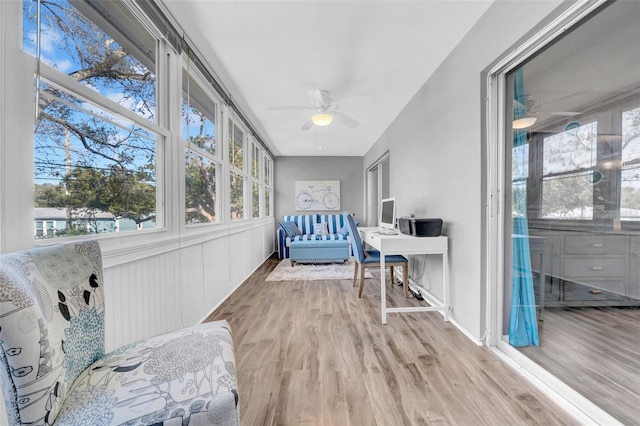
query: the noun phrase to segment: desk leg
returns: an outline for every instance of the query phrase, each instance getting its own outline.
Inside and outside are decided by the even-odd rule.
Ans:
[[[442,267],[443,271],[444,301],[443,299],[444,307],[444,321],[447,322],[449,321],[449,315],[450,293],[450,287],[448,281],[449,277],[448,276],[449,263],[448,258],[448,251],[444,251],[442,255],[443,263]]]
[[[385,255],[381,253],[380,256],[380,270],[381,278],[380,276],[381,290],[381,314],[382,324],[387,324],[386,311],[386,281],[385,279],[386,275],[385,270]]]

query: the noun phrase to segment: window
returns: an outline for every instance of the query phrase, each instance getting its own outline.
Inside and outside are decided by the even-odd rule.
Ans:
[[[231,220],[238,220],[244,218],[244,183],[245,181],[243,176],[235,172],[230,172],[230,210]]]
[[[265,155],[264,158],[264,183],[268,186],[272,185],[271,184],[272,166],[272,159]]]
[[[139,25],[136,42],[114,29],[97,10],[85,3],[78,3],[77,9],[66,1],[44,2],[41,8],[41,73],[38,90],[38,111],[34,133],[35,205],[37,217],[39,209],[52,209],[62,213],[63,228],[36,227],[35,238],[119,232],[113,221],[122,219],[134,222],[137,229],[155,227],[157,198],[156,189],[156,152],[164,144],[164,138],[155,130],[156,86],[154,66],[156,40]],[[23,49],[32,55],[36,50],[36,1],[23,0]],[[124,7],[111,16],[119,14],[135,19]],[[109,34],[100,28],[110,28]]]
[[[233,120],[229,119],[229,142],[228,146],[230,171],[230,184],[229,188],[230,192],[230,214],[231,220],[245,219],[245,183],[248,179],[245,168],[244,154],[245,140],[245,133]]]
[[[234,123],[233,120],[229,120],[230,137],[229,140],[229,161],[232,167],[236,169],[244,171],[245,167],[244,162],[244,133],[239,126]]]
[[[185,151],[185,220],[187,224],[207,223],[213,223],[218,221],[216,211],[217,175],[217,164],[187,148]]]
[[[273,166],[273,160],[269,156],[265,155],[262,157],[264,158],[263,181],[265,185],[264,190],[264,204],[265,216],[271,216],[273,213],[271,202],[272,198],[271,196],[273,192],[272,180]]]
[[[265,209],[265,216],[271,216],[272,214],[271,206],[270,202],[272,189],[270,188],[266,188],[264,193],[265,197],[265,203],[264,201]]]
[[[542,217],[547,218],[572,219],[591,219],[593,215],[593,184],[598,175],[594,171],[597,154],[597,122],[593,122],[582,125],[567,124],[567,130],[543,138],[542,183]]]
[[[155,56],[157,40],[150,34],[142,29],[142,25],[135,29],[135,33],[123,34],[128,30],[115,22],[106,22],[99,2],[89,3],[74,2],[73,6],[66,0],[42,1],[41,14],[41,61],[58,72],[70,76],[81,84],[94,90],[104,97],[150,120],[155,120],[156,96]],[[37,0],[23,0],[23,50],[35,56],[37,35]],[[135,22],[137,20],[124,7],[110,9],[108,13],[114,21],[119,18]],[[110,28],[108,33],[100,27]]]
[[[265,186],[261,180],[261,150],[256,141],[252,137],[251,148],[251,168],[252,190],[252,217],[257,218],[261,216],[260,211],[260,200],[261,188]]]
[[[175,223],[170,216],[184,214],[181,226],[188,227],[218,224],[228,217],[234,220],[263,217],[272,211],[271,163],[265,150],[251,134],[241,116],[234,113],[233,105],[223,105],[207,70],[188,61],[182,64],[181,77],[164,75],[164,70],[173,70],[179,57],[171,47],[172,39],[159,43],[164,37],[144,14],[147,9],[127,0],[103,2],[96,1],[50,0],[41,2],[40,22],[37,21],[38,0],[22,0],[22,51],[29,55],[39,54],[39,74],[33,76],[37,87],[37,118],[34,123],[34,222],[30,231],[36,239],[129,232],[161,228]],[[167,130],[174,120],[180,120],[180,129],[176,132]],[[177,118],[173,107],[182,109]],[[182,92],[182,100],[173,95]]]
[[[640,220],[640,107],[636,107],[622,112],[622,160],[621,183],[621,206],[620,217],[624,220]]]
[[[260,155],[261,151],[257,144],[258,143],[253,142],[252,145],[251,171],[253,180],[260,180]]]
[[[254,181],[252,187],[252,214],[253,212],[252,218],[256,218],[260,217],[260,185],[259,183]]]
[[[217,132],[217,104],[201,88],[189,74],[189,69],[183,69],[182,131],[182,139],[185,146],[185,221],[187,225],[219,222],[218,186],[217,181],[221,169],[221,165],[218,157]]]
[[[512,210],[515,215],[521,214],[526,207],[527,203],[527,186],[529,155],[529,144],[525,143],[512,149],[512,177],[513,181],[512,190],[513,194],[512,195],[513,203]]]

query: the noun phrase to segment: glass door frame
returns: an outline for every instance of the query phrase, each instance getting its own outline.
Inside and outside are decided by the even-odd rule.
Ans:
[[[520,66],[529,58],[604,4],[607,0],[583,0],[568,5],[552,20],[542,27],[533,31],[523,38],[523,41],[507,54],[497,60],[488,71],[484,91],[486,95],[485,134],[486,169],[485,198],[486,213],[485,218],[486,235],[484,246],[486,257],[485,264],[487,288],[486,307],[486,319],[488,330],[484,342],[493,352],[519,372],[549,397],[573,415],[583,424],[620,424],[617,420],[544,369],[510,345],[506,336],[508,330],[503,329],[504,319],[504,307],[503,296],[505,289],[505,235],[507,231],[504,218],[511,215],[511,206],[507,194],[511,189],[505,180],[507,175],[506,161],[511,155],[506,149],[507,135],[506,108],[506,75]]]

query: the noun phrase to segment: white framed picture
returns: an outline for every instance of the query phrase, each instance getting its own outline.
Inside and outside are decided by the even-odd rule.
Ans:
[[[324,210],[333,211],[340,210],[340,180],[295,180],[295,207],[296,211],[307,211]]]

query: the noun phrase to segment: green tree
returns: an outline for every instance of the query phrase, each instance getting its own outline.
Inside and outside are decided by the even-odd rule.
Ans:
[[[185,185],[186,189],[185,198],[185,210],[187,223],[216,222],[215,210],[216,198],[216,167],[213,163],[194,153],[190,152],[186,157],[185,172]]]
[[[35,185],[35,207],[39,208],[50,207],[57,207],[64,206],[66,202],[65,195],[65,189],[63,184],[56,185],[49,183],[44,183],[46,184]]]

